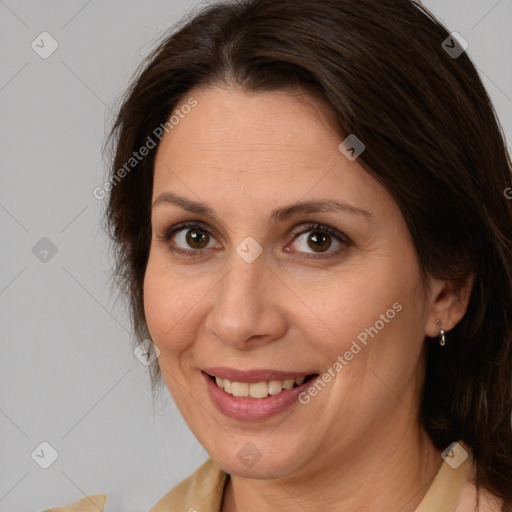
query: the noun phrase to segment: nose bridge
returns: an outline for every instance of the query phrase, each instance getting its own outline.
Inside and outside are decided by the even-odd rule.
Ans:
[[[258,336],[261,341],[270,339],[278,335],[283,326],[283,320],[271,297],[266,292],[268,280],[272,274],[261,256],[249,263],[244,257],[233,251],[228,270],[215,292],[215,303],[208,315],[206,322],[206,330],[223,341],[231,344],[241,349],[245,348],[248,339]]]
[[[231,318],[230,322],[235,326],[238,324],[248,326],[255,323],[257,317],[260,312],[260,303],[262,299],[262,284],[266,280],[265,273],[266,267],[261,259],[248,263],[241,258],[238,254],[234,253],[231,259],[230,269],[222,281],[219,292],[216,298],[216,309],[221,312],[226,321]]]

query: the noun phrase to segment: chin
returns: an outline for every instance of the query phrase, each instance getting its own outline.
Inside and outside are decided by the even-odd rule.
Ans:
[[[219,451],[219,445],[216,445],[216,449],[208,452],[217,465],[226,473],[246,478],[265,480],[285,477],[301,468],[305,465],[303,448],[290,446],[286,449],[265,442],[264,436],[259,443],[256,435],[250,438],[242,437],[230,439],[231,445],[224,450]],[[299,460],[298,454],[302,454]]]

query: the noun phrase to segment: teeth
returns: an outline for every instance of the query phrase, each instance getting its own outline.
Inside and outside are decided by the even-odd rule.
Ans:
[[[234,382],[216,377],[215,379],[218,387],[222,389],[226,392],[234,396],[239,397],[266,398],[269,394],[274,396],[284,390],[292,389],[296,385],[298,386],[304,383],[306,377],[301,377],[294,379],[289,379],[282,381],[273,380],[269,382],[248,383],[238,382]]]
[[[278,381],[274,380],[268,383],[268,391],[270,395],[274,395],[277,394],[282,391],[282,381]]]
[[[267,396],[268,394],[268,386],[266,382],[261,382],[257,383],[251,383],[249,386],[248,392],[248,396],[250,396],[254,398],[263,398]]]
[[[232,382],[232,392],[233,396],[240,397],[245,397],[249,396],[249,384],[247,383],[236,382]]]
[[[288,379],[290,380],[284,380],[282,384],[283,388],[288,390],[292,388],[294,384],[294,380],[292,379]]]

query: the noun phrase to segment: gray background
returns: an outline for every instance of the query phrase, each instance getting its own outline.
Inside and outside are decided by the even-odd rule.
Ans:
[[[153,413],[147,370],[133,354],[129,337],[130,325],[123,307],[109,291],[110,259],[105,237],[99,225],[103,203],[93,197],[92,190],[104,182],[105,169],[101,149],[107,127],[111,126],[113,102],[125,88],[136,67],[162,33],[198,2],[159,0],[146,1],[56,0],[46,1],[0,0],[0,118],[1,185],[0,190],[1,265],[0,280],[0,319],[2,327],[0,382],[0,511],[17,512],[66,505],[88,494],[108,494],[105,512],[148,510],[159,498],[198,467],[208,455],[189,432],[167,391],[158,401]],[[510,64],[512,45],[512,0],[425,0],[425,5],[453,31],[457,31],[470,43],[467,51],[477,66],[510,142],[512,130],[512,74]],[[42,31],[48,31],[60,46],[48,59],[42,59],[30,46]],[[58,451],[58,459],[47,469],[42,469],[30,455],[45,440]],[[56,254],[36,257],[31,248],[44,236],[58,248]]]

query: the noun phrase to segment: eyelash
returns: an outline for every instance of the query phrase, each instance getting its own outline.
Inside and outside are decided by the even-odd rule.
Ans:
[[[309,223],[293,230],[292,231],[293,238],[292,242],[302,235],[310,231],[313,231],[328,235],[336,239],[342,246],[336,250],[329,253],[322,253],[315,255],[311,253],[300,253],[303,254],[309,254],[304,259],[324,259],[334,257],[353,244],[350,238],[337,230],[328,226],[316,223]],[[168,229],[155,237],[159,240],[169,245],[169,251],[193,258],[201,257],[209,250],[204,249],[188,250],[172,247],[169,243],[173,235],[183,230],[194,228],[198,228],[211,236],[211,234],[205,225],[199,222],[189,222],[179,224]]]

